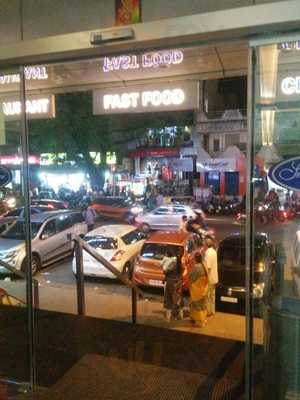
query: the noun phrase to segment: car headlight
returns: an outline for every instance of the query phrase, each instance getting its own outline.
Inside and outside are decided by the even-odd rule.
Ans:
[[[137,215],[143,212],[143,208],[138,206],[135,206],[131,208],[131,213]]]

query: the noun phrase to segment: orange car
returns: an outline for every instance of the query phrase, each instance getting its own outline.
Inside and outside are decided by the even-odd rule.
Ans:
[[[107,217],[119,220],[123,220],[129,223],[133,223],[135,218],[139,213],[143,212],[143,208],[141,206],[134,203],[131,200],[120,197],[107,196],[109,197],[105,197],[99,198],[94,200],[92,206],[101,217]]]
[[[133,280],[136,284],[145,286],[162,287],[164,283],[164,274],[160,264],[168,248],[172,248],[178,251],[180,247],[183,254],[182,258],[183,274],[183,281],[184,289],[188,289],[188,276],[187,272],[193,267],[194,263],[195,254],[200,251],[200,245],[196,235],[189,233],[173,231],[171,232],[164,232],[160,231],[153,234],[151,236],[143,245],[140,255],[136,261],[133,274]]]

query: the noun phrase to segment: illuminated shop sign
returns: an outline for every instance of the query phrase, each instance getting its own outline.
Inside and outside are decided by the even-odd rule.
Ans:
[[[296,76],[298,77],[287,77],[282,80],[281,85],[281,90],[283,94],[288,95],[300,94],[300,76]]]
[[[28,80],[44,80],[48,79],[48,75],[47,72],[46,67],[42,66],[40,67],[25,67],[24,70],[25,79]],[[20,74],[8,74],[6,75],[0,75],[0,84],[3,85],[7,84],[20,83]]]
[[[163,83],[155,85],[139,86],[129,86],[125,88],[101,89],[93,91],[93,110],[94,114],[133,113],[156,112],[174,110],[180,110],[197,109],[199,104],[198,99],[198,82],[185,82]]]
[[[26,112],[29,119],[50,118],[55,117],[55,111],[54,96],[48,95],[43,96],[33,96],[26,100]],[[7,100],[2,101],[1,105],[3,114],[9,119],[16,119],[20,116],[22,109],[21,101],[17,100],[7,99]]]
[[[269,178],[276,184],[287,189],[299,191],[300,189],[300,156],[284,160],[272,166],[268,174]]]
[[[5,156],[0,156],[0,164],[3,165],[21,165],[22,161],[23,163],[23,158],[17,155],[3,155]],[[28,163],[31,164],[39,165],[40,163],[40,158],[36,156],[30,155],[28,157]]]
[[[133,70],[143,68],[154,68],[162,66],[178,65],[182,63],[184,58],[183,52],[179,50],[165,50],[163,51],[150,52],[140,55],[124,55],[112,57],[104,57],[103,66],[103,71],[108,72],[124,70]]]
[[[200,161],[197,161],[197,172],[201,172],[218,171],[218,172],[235,171],[236,169],[236,163],[235,159],[224,159],[216,158],[214,159],[204,159]]]

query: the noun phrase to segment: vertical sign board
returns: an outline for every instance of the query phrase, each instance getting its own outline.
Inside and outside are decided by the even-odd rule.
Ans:
[[[116,26],[133,24],[141,22],[141,0],[115,0],[115,24]]]
[[[170,83],[164,83],[134,86],[130,86],[106,89],[97,89],[93,91],[93,113],[97,115],[109,114],[132,113],[161,112],[184,110],[194,110],[199,108],[199,86],[197,81],[177,81]]]

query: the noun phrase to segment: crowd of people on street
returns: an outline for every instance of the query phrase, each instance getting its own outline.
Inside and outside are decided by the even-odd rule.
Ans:
[[[211,316],[215,314],[215,292],[218,281],[218,277],[217,254],[214,239],[207,237],[201,250],[195,255],[195,263],[190,271],[183,271],[182,264],[182,253],[178,251],[177,254],[173,249],[168,249],[161,263],[165,277],[164,296],[164,304],[166,320],[170,321],[173,319],[184,319],[184,314],[183,281],[185,273],[188,274],[189,290],[190,299],[189,300],[189,315],[192,325],[196,327],[204,327],[207,323],[207,317]]]

